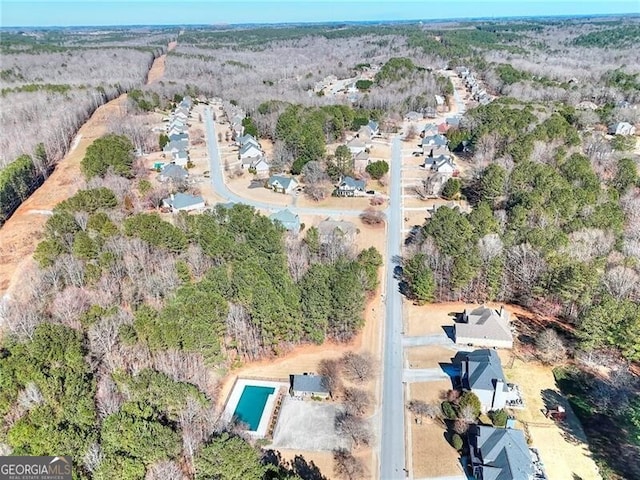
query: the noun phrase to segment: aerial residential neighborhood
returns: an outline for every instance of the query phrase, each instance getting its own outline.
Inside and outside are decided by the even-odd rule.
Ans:
[[[418,10],[394,3],[300,5],[203,2],[157,3],[134,0],[125,4],[84,2],[68,5],[4,2],[1,23],[0,210],[0,475],[43,465],[29,480],[64,471],[60,479],[187,480],[623,480],[640,478],[640,117],[639,22],[636,4],[494,3],[448,2]]]

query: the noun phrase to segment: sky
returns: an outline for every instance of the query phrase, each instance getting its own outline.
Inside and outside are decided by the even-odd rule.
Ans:
[[[249,0],[224,1],[220,0],[197,1],[181,0],[63,0],[0,0],[0,26],[69,26],[214,24],[353,21],[409,20],[487,17],[587,15],[598,14],[640,13],[640,0],[584,0],[580,1],[542,0],[533,1],[513,0],[470,1],[466,0],[336,0],[326,1],[304,0],[293,1]]]

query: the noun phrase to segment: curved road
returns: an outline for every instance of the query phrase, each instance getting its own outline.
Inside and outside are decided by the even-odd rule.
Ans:
[[[394,265],[401,252],[402,233],[401,182],[402,151],[400,137],[395,137],[392,146],[392,158],[390,164],[390,196],[389,205],[385,212],[387,216],[387,256],[388,260],[384,302],[386,309],[384,336],[383,378],[381,408],[380,475],[381,480],[403,479],[407,476],[405,454],[402,340],[402,301],[398,282],[394,276]],[[312,215],[325,214],[331,216],[358,216],[361,211],[274,205],[241,197],[229,190],[224,181],[219,149],[211,110],[208,106],[205,111],[205,120],[210,166],[211,179],[214,190],[221,196],[232,202],[248,204],[254,207],[271,211],[281,210],[285,208],[298,213]]]
[[[349,210],[306,207],[299,207],[291,205],[286,206],[268,203],[245,198],[238,195],[231,191],[224,182],[220,156],[215,129],[215,125],[212,115],[211,110],[208,106],[205,110],[205,124],[207,139],[207,145],[209,156],[211,181],[214,189],[219,195],[231,202],[247,204],[257,208],[272,211],[278,211],[286,209],[299,214],[314,215],[343,216],[358,216],[363,212],[356,210]]]

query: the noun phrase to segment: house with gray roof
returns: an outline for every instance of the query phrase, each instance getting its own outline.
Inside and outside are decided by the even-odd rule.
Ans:
[[[366,182],[363,180],[356,180],[349,176],[344,176],[336,188],[336,195],[343,197],[348,197],[361,196],[365,194]]]
[[[455,343],[461,345],[471,345],[476,347],[513,348],[513,338],[511,330],[509,313],[502,307],[498,310],[484,306],[480,306],[472,310],[466,308],[462,315],[461,322],[455,323],[454,330]]]
[[[366,150],[366,146],[365,142],[360,139],[356,137],[355,137],[346,144],[350,151],[352,155],[355,155]]]
[[[180,102],[179,106],[189,109],[191,109],[193,105],[193,102],[190,96],[186,95],[188,96],[183,97],[182,101]]]
[[[422,139],[421,146],[425,154],[430,157],[435,157],[441,155],[447,155],[450,153],[447,145],[448,141],[445,136],[440,134],[426,136]]]
[[[483,412],[505,408],[523,408],[523,404],[519,389],[516,385],[507,383],[502,367],[500,359],[496,351],[491,349],[483,349],[462,354],[461,362],[461,381],[463,390],[472,392],[479,398]]]
[[[468,432],[470,460],[474,478],[478,480],[533,480],[534,476],[533,460],[523,432],[517,429],[505,428],[496,428],[488,426],[472,425]]]
[[[296,234],[299,233],[301,225],[299,216],[287,209],[285,209],[270,215],[269,218],[275,223],[280,223],[286,230]]]
[[[253,136],[249,134],[246,134],[241,136],[236,139],[236,144],[237,142],[238,146],[242,147],[247,144],[252,144],[259,149],[261,148],[261,147],[258,141]]]
[[[354,170],[357,172],[365,172],[366,168],[371,162],[369,155],[366,151],[363,151],[353,155],[354,165]]]
[[[428,137],[430,137],[434,136],[438,134],[438,126],[434,123],[427,123],[424,128],[422,132],[423,134],[423,138]]]
[[[293,192],[298,186],[298,182],[294,178],[290,177],[283,176],[277,175],[272,175],[267,181],[265,186],[270,189],[278,193],[289,194]]]
[[[448,117],[445,121],[447,125],[451,127],[458,128],[460,124],[461,118],[458,116],[453,116],[452,117]]]
[[[613,124],[609,125],[608,129],[608,133],[612,135],[621,135],[626,136],[635,135],[636,131],[636,127],[627,122],[618,122]]]
[[[175,194],[171,194],[169,197],[162,200],[164,208],[170,208],[172,212],[185,211],[190,211],[203,209],[205,206],[205,200],[200,196],[196,196],[184,193],[177,193]]]
[[[169,135],[168,136],[170,142],[173,141],[175,142],[186,141],[188,142],[189,135],[185,132],[181,132],[183,133],[173,133]]]
[[[304,373],[305,374],[290,375],[291,386],[290,391],[291,395],[297,397],[315,397],[328,398],[331,393],[326,385],[327,381],[325,377],[319,375]]]
[[[187,180],[188,176],[188,172],[181,166],[173,164],[166,164],[162,169],[157,179],[161,182],[173,181],[174,182],[182,182]]]
[[[448,174],[450,177],[454,173],[456,169],[455,164],[450,156],[446,155],[440,155],[436,157],[426,157],[424,165],[425,168],[439,173]]]
[[[252,143],[247,143],[240,148],[238,155],[240,159],[242,159],[254,157],[258,157],[262,156],[262,150],[258,147]]]
[[[173,159],[175,164],[181,166],[186,166],[189,160],[189,157],[187,152],[183,150],[172,154],[173,155]]]
[[[178,141],[171,141],[166,144],[163,149],[163,152],[172,154],[181,151],[185,151],[189,149],[188,141],[184,140],[180,140]]]

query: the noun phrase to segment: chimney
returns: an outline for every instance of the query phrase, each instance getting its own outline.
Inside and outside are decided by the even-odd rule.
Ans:
[[[169,195],[171,196],[170,197],[172,201],[173,201],[175,197],[173,193]]]

